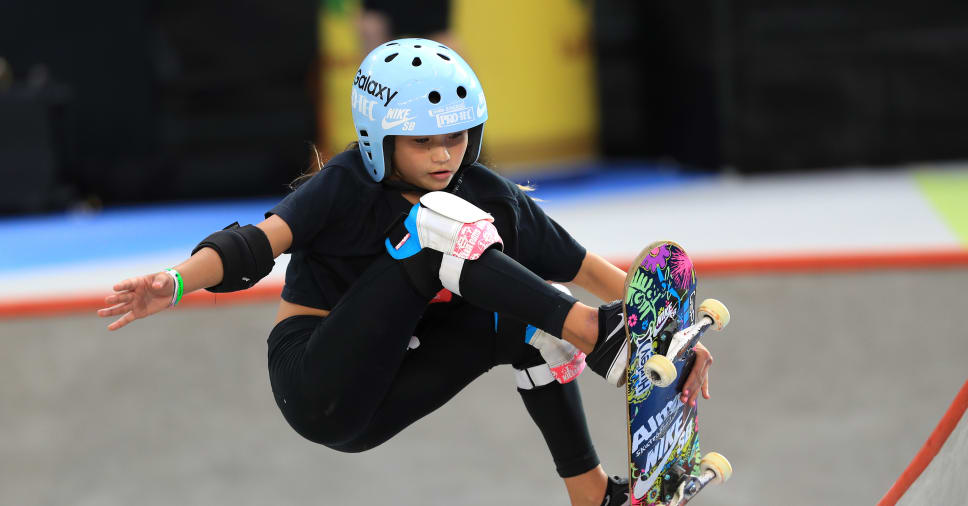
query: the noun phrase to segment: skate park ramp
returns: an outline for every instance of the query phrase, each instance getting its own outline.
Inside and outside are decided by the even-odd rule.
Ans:
[[[893,504],[908,505],[933,504],[958,504],[968,500],[968,483],[963,478],[963,472],[968,451],[968,419],[965,415],[968,404],[968,382],[966,382],[930,437],[895,484],[878,504],[884,506]]]
[[[968,341],[962,319],[968,274],[957,224],[965,217],[922,192],[917,173],[894,174],[738,180],[707,179],[680,181],[661,188],[588,184],[572,192],[547,185],[544,207],[590,249],[621,262],[653,239],[674,238],[697,258],[698,296],[720,298],[733,313],[729,328],[703,338],[716,360],[711,372],[711,399],[700,402],[701,449],[725,454],[735,470],[728,484],[707,488],[692,504],[874,504],[885,495],[924,445],[966,380]],[[416,505],[567,504],[567,496],[539,433],[520,402],[509,366],[497,367],[464,390],[455,399],[382,446],[362,454],[341,454],[304,440],[289,428],[272,401],[265,364],[265,340],[276,312],[272,298],[211,298],[210,304],[181,307],[110,333],[90,303],[118,279],[173,264],[210,230],[176,214],[158,223],[192,222],[204,235],[139,249],[127,235],[123,256],[101,243],[99,255],[84,249],[82,222],[91,221],[116,234],[129,233],[91,217],[73,217],[73,236],[61,233],[59,258],[6,257],[1,298],[7,306],[0,328],[0,505],[213,505],[381,504]],[[592,373],[579,378],[590,430],[607,473],[622,473],[627,459],[623,391],[608,387]],[[10,241],[56,223],[0,223],[0,237]],[[628,216],[651,215],[646,231],[629,232]],[[678,213],[672,212],[677,196],[703,196]],[[256,221],[260,211],[241,210],[229,221]],[[964,420],[946,440],[964,446]],[[31,311],[16,315],[14,301],[32,300]],[[906,492],[937,488],[936,482],[917,481]],[[763,252],[752,265],[727,262],[752,256],[753,251]],[[726,221],[729,229],[709,228],[710,215]],[[630,205],[661,201],[664,205],[643,210]],[[918,504],[921,496],[905,496],[900,504]],[[808,197],[816,192],[827,197],[820,205]],[[578,293],[585,302],[597,303],[593,296]],[[58,300],[56,307],[33,303]],[[921,477],[934,476],[929,465]]]

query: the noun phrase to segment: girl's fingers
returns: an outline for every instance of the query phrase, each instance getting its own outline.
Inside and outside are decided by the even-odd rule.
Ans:
[[[104,313],[106,313],[105,314],[118,309],[125,305],[125,303],[118,303],[109,307],[98,310],[98,314]]]
[[[690,376],[687,381],[680,398],[683,403],[694,407],[698,396],[702,393],[703,397],[709,399],[708,390],[708,378],[709,362],[707,362],[699,368],[694,368]]]
[[[131,290],[133,286],[133,280],[129,279],[124,280],[118,283],[113,286],[113,290],[117,292],[126,291]]]
[[[144,281],[151,278],[151,275],[126,279],[114,285],[113,289],[117,292],[121,292],[136,291],[140,287],[151,286]]]
[[[709,364],[705,363],[700,373],[700,374],[697,378],[697,387],[695,392],[693,396],[694,400],[697,399],[700,394],[707,399],[709,398],[708,393],[708,378]]]
[[[692,383],[690,383],[690,388],[683,389],[683,394],[680,399],[683,403],[689,406],[695,406],[696,389]]]
[[[694,376],[689,378],[682,392],[680,399],[682,403],[693,407],[698,394],[700,385]]]
[[[709,399],[708,373],[713,361],[713,357],[705,347],[701,343],[697,343],[695,348],[696,354],[696,361],[692,371],[687,379],[686,383],[680,396],[680,400],[685,404],[694,407],[698,398],[701,393],[704,398]]]
[[[114,322],[107,327],[111,331],[119,329],[126,325],[135,319],[135,318],[132,312],[128,312],[123,316],[119,319]]]
[[[117,304],[109,308],[105,308],[98,310],[97,315],[104,317],[113,316],[128,311],[128,302]]]
[[[105,297],[105,303],[110,305],[122,303],[126,303],[131,302],[134,298],[134,294],[127,292],[123,292],[110,295]]]

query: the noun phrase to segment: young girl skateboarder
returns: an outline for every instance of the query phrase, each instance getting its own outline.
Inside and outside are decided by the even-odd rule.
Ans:
[[[305,438],[341,452],[359,452],[374,448],[448,401],[470,382],[497,364],[512,363],[523,403],[541,431],[574,505],[626,504],[628,481],[604,474],[588,433],[577,385],[571,381],[585,365],[615,386],[624,384],[627,355],[621,300],[592,308],[544,281],[572,281],[607,301],[623,297],[625,273],[593,253],[589,253],[517,186],[477,163],[488,109],[481,86],[471,68],[451,49],[427,39],[401,39],[378,46],[363,61],[352,84],[351,99],[358,142],[307,177],[257,225],[233,225],[210,235],[178,267],[118,282],[99,316],[122,316],[107,327],[112,330],[175,305],[184,293],[203,288],[220,293],[248,288],[270,272],[278,254],[291,253],[277,319],[268,339],[269,374],[275,400],[290,426]],[[693,403],[700,389],[708,397],[707,372],[712,360],[705,349],[697,349],[697,364],[682,395],[684,401]]]

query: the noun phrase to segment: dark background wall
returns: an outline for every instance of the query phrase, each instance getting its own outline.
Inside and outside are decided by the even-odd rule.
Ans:
[[[855,165],[889,165],[912,161],[968,158],[968,95],[968,3],[931,1],[912,4],[903,2],[703,1],[685,3],[669,1],[640,2],[626,1],[596,2],[596,14],[603,124],[603,148],[606,155],[670,157],[686,165],[708,168],[730,165],[749,172]],[[608,101],[617,95],[628,101]]]
[[[61,0],[5,0],[0,6],[0,53],[13,73],[0,70],[0,213],[23,213],[59,209],[73,205],[281,194],[289,181],[309,163],[309,145],[314,139],[317,0],[268,3],[251,0],[105,0],[94,4]],[[600,99],[602,155],[607,158],[667,159],[689,168],[716,169],[728,166],[752,172],[866,165],[888,166],[906,162],[968,158],[968,97],[968,3],[931,1],[912,5],[894,0],[871,3],[834,2],[698,0],[694,2],[613,0],[593,2]]]
[[[27,212],[62,207],[73,201],[122,202],[279,194],[308,159],[308,143],[314,141],[314,115],[310,82],[316,51],[316,1],[304,0],[270,3],[253,1],[109,0],[91,3],[56,0],[5,0],[0,8],[0,57],[6,58],[14,78],[0,98],[0,212]]]

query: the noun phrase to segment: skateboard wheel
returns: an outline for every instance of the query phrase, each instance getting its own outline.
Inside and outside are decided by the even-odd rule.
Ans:
[[[700,464],[700,469],[703,474],[708,470],[713,471],[716,476],[714,480],[718,483],[725,483],[731,476],[732,472],[732,468],[728,460],[721,454],[714,452],[710,452],[702,457]]]
[[[645,371],[651,381],[655,386],[662,387],[668,386],[677,378],[677,371],[672,361],[662,355],[655,355],[648,359],[644,366]]]
[[[728,310],[722,302],[712,298],[703,300],[698,309],[699,317],[708,316],[712,319],[716,330],[721,330],[727,326],[730,320],[730,315]]]

